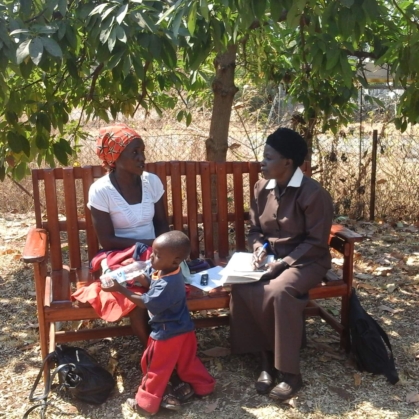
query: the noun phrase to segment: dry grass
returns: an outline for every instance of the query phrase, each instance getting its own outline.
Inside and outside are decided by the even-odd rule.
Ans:
[[[217,388],[214,394],[203,399],[192,399],[180,413],[160,412],[156,417],[169,418],[235,418],[356,418],[388,419],[393,418],[419,418],[419,406],[406,401],[407,395],[419,393],[419,312],[417,303],[419,291],[419,246],[417,229],[410,227],[395,230],[389,225],[351,222],[350,226],[369,237],[358,249],[356,272],[358,278],[358,293],[364,306],[384,327],[391,339],[401,380],[396,386],[389,385],[384,377],[357,372],[350,360],[338,350],[337,335],[325,324],[317,318],[309,319],[307,331],[310,346],[301,351],[302,369],[305,385],[296,398],[287,403],[277,404],[265,396],[256,395],[252,384],[257,374],[257,360],[252,356],[210,356],[204,352],[215,347],[228,348],[228,327],[198,330],[199,353],[205,364],[217,380]],[[35,299],[31,268],[19,261],[26,231],[31,222],[31,214],[7,214],[0,219],[0,291],[0,374],[2,378],[0,385],[0,416],[9,419],[21,418],[24,412],[30,405],[27,397],[40,365]],[[51,419],[67,418],[84,419],[99,418],[126,419],[135,417],[122,405],[126,398],[133,397],[141,377],[139,362],[142,349],[136,337],[80,342],[104,365],[114,372],[117,382],[117,388],[105,404],[93,407],[70,399],[66,394],[61,394],[54,388],[47,417]],[[329,300],[326,304],[332,313],[337,309],[337,301]],[[30,418],[38,417],[36,413],[31,413]]]

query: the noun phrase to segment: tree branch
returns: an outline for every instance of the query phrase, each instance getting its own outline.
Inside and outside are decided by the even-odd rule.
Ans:
[[[415,21],[410,20],[410,18],[400,7],[397,2],[398,1],[392,0],[392,2],[397,10],[401,13],[401,15],[405,18],[407,22],[412,23],[410,24],[415,25],[419,30],[419,23]]]
[[[97,79],[105,64],[101,63],[96,68],[93,73],[92,76],[92,81],[91,86],[89,90],[89,92],[87,96],[88,99],[91,100],[93,99],[94,91]]]
[[[150,60],[149,62],[148,60],[144,65],[144,80],[142,80],[142,85],[141,83],[142,89],[141,94],[138,99],[138,103],[134,111],[132,116],[134,116],[142,102],[147,95],[146,81],[147,79],[146,75],[149,67],[151,64]]]

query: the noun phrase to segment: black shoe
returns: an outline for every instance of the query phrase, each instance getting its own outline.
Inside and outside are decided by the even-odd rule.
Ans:
[[[269,394],[270,398],[281,401],[289,399],[296,393],[300,390],[303,384],[301,374],[294,374],[284,373],[282,381],[271,390]]]
[[[274,374],[271,372],[266,371],[262,371],[259,376],[255,384],[256,391],[260,394],[265,394],[269,393],[272,388],[274,384]]]

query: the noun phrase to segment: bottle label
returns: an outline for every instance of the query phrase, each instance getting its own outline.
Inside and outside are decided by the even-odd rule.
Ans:
[[[127,281],[126,277],[125,272],[121,270],[122,271],[113,271],[109,273],[110,277],[119,283],[122,283]]]

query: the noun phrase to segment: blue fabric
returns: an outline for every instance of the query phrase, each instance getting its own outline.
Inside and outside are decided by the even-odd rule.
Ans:
[[[140,297],[150,313],[151,320],[149,321],[152,331],[150,335],[154,340],[165,340],[181,334],[195,330],[194,324],[191,319],[186,302],[186,295],[183,275],[181,271],[176,274],[165,276],[156,280],[154,278],[151,282],[149,291]]]

